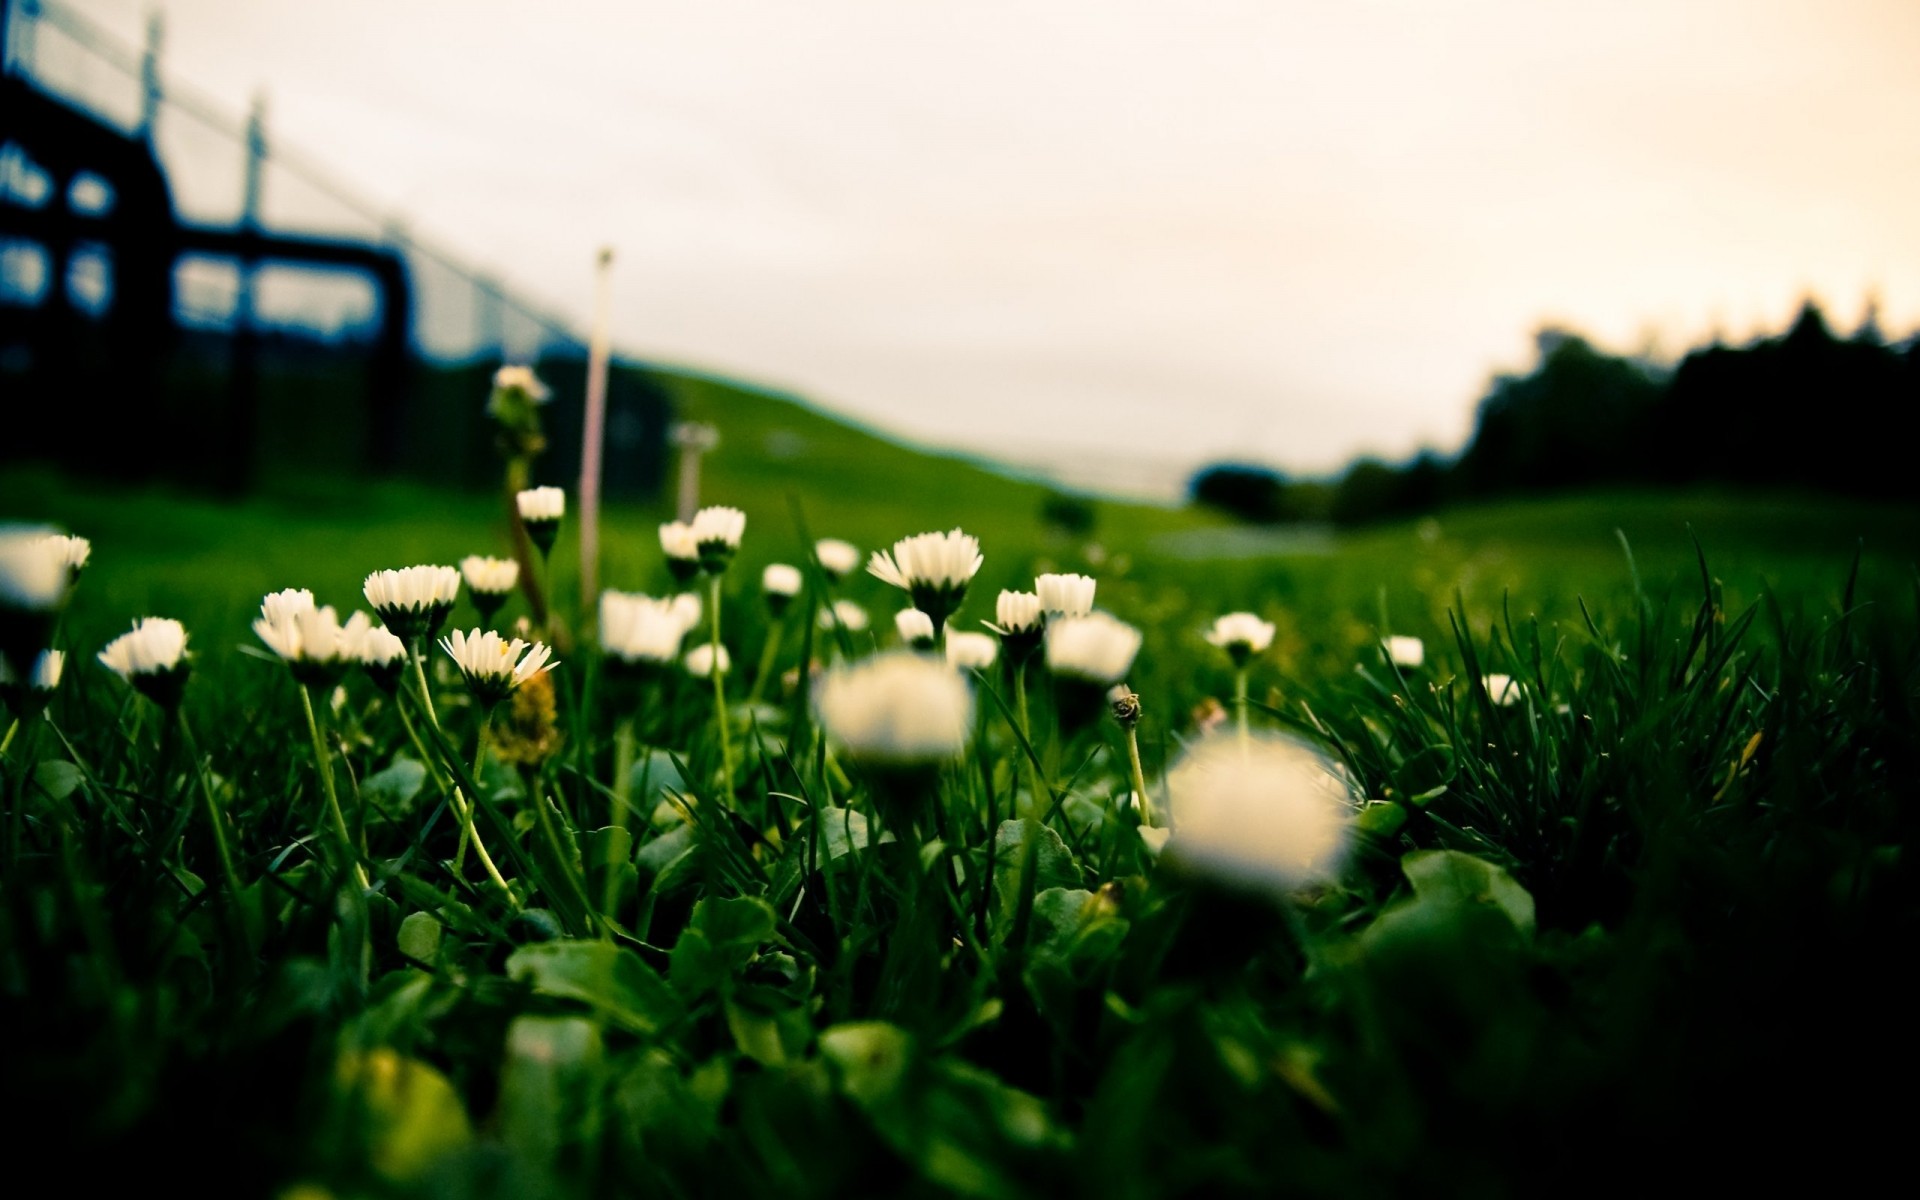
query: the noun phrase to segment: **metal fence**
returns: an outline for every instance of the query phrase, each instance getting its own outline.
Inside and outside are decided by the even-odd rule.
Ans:
[[[381,291],[367,274],[190,249],[173,260],[169,303],[178,333],[169,355],[170,403],[209,410],[180,418],[232,425],[234,403],[248,404],[249,475],[292,465],[321,471],[387,469],[448,481],[482,479],[492,464],[481,407],[491,369],[506,362],[536,363],[555,386],[554,445],[572,447],[587,348],[566,322],[465,261],[410,231],[408,223],[368,202],[311,158],[273,139],[267,112],[234,113],[163,74],[161,28],[151,24],[145,47],[128,46],[83,15],[51,0],[0,0],[5,20],[6,76],[151,150],[179,221],[193,227],[283,232],[372,248],[404,264],[407,287],[406,340],[413,364],[402,397],[367,401],[357,373],[383,319]],[[115,267],[106,253],[81,241],[59,254],[27,237],[0,235],[0,317],[57,304],[83,323],[109,307]],[[667,397],[638,364],[619,364],[609,399],[608,491],[628,495],[657,488],[664,456]],[[0,129],[0,206],[17,215],[52,204],[85,211],[92,179],[51,176]],[[392,444],[388,461],[368,461],[383,436]],[[235,402],[236,371],[257,394]],[[554,460],[547,469],[562,476],[571,464]]]

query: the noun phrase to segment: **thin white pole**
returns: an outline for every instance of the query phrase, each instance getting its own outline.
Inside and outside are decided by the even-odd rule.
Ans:
[[[607,383],[610,353],[610,296],[612,248],[602,248],[597,261],[595,308],[590,336],[580,480],[578,490],[580,513],[579,523],[581,543],[580,566],[583,607],[591,612],[598,599],[597,560],[599,537],[598,526]]]

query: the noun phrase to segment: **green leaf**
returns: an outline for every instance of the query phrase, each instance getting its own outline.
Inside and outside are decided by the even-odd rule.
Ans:
[[[33,774],[33,784],[53,801],[63,800],[78,788],[84,776],[76,764],[62,760],[47,760],[36,764]]]
[[[1419,808],[1446,792],[1457,771],[1457,758],[1452,747],[1444,743],[1426,747],[1405,759],[1392,773],[1396,797]]]
[[[993,882],[998,919],[1003,926],[1010,924],[1020,903],[1020,876],[1021,864],[1031,837],[1033,849],[1033,886],[1036,893],[1051,888],[1078,889],[1082,883],[1081,873],[1065,843],[1056,831],[1035,821],[1014,819],[1003,822],[997,831]]]
[[[826,861],[837,859],[855,851],[865,849],[870,843],[869,825],[865,814],[851,809],[828,806],[820,809],[817,816],[821,853]]]
[[[1370,803],[1361,809],[1357,823],[1361,830],[1380,838],[1391,838],[1403,828],[1409,818],[1406,809],[1399,804],[1391,801]]]
[[[400,952],[416,962],[430,965],[436,962],[442,937],[442,925],[432,913],[416,911],[401,921],[396,940]]]
[[[673,992],[652,968],[627,948],[596,940],[559,940],[521,947],[508,958],[506,968],[509,978],[530,983],[537,993],[590,1003],[602,1018],[636,1033],[655,1034],[678,1016],[681,1008]]]
[[[741,897],[719,900],[701,900],[695,907],[692,918],[672,951],[669,972],[673,987],[689,999],[723,986],[734,973],[751,959],[761,944],[772,938],[776,920],[774,912],[764,901],[754,897]]]
[[[1502,868],[1460,851],[1446,850],[1423,850],[1410,853],[1401,858],[1402,870],[1413,886],[1416,897],[1424,901],[1462,906],[1489,905],[1504,913],[1521,935],[1530,939],[1535,929],[1535,908],[1532,896]]]
[[[364,779],[360,784],[360,793],[367,802],[397,813],[405,811],[422,788],[427,772],[423,764],[410,758],[396,757],[388,767]]]

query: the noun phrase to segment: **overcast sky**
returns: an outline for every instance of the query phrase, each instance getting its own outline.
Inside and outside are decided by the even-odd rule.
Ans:
[[[170,0],[164,60],[169,72],[238,109],[264,85],[274,136],[325,162],[384,208],[568,313],[585,316],[595,247],[616,246],[615,340],[622,349],[795,389],[830,407],[920,439],[1032,459],[1095,454],[1148,472],[1227,455],[1318,471],[1357,454],[1458,447],[1491,370],[1525,366],[1536,325],[1561,321],[1615,348],[1680,347],[1716,328],[1735,338],[1783,324],[1804,294],[1817,294],[1848,329],[1873,291],[1890,330],[1920,327],[1920,4],[1912,0],[1690,0],[1265,3],[1097,0],[680,0],[443,0]],[[134,42],[145,21],[141,0],[84,0],[77,8]]]

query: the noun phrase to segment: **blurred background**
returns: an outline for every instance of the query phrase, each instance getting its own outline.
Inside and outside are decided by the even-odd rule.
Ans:
[[[607,482],[615,500],[667,504],[676,419],[719,428],[715,465],[818,467],[873,452],[872,436],[1043,485],[1070,526],[1074,497],[1183,504],[1265,526],[1363,525],[1511,495],[1591,488],[1713,488],[1912,501],[1901,417],[1920,396],[1920,172],[1912,136],[1920,108],[1920,9],[1904,0],[1640,2],[1581,10],[1521,3],[785,5],[390,3],[266,6],[235,0],[5,0],[5,79],[0,121],[0,386],[11,403],[0,462],[236,495],[342,478],[485,488],[498,474],[480,404],[499,364],[530,361],[555,388],[543,477],[575,480],[594,253],[615,245]]]

